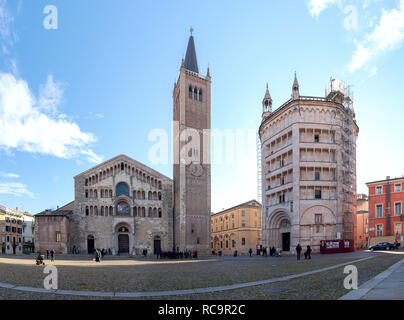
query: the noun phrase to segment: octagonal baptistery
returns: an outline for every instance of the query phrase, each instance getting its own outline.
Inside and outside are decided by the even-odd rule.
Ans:
[[[332,78],[326,89],[326,97],[318,97],[300,96],[299,85],[295,74],[291,98],[272,113],[272,99],[267,88],[263,103],[262,123],[259,128],[261,147],[263,223],[263,246],[274,247],[278,250],[294,253],[298,242],[304,249],[309,244],[315,253],[319,251],[321,240],[354,239],[355,228],[354,221],[356,201],[356,140],[359,130],[355,120],[352,97],[349,88],[341,81]]]
[[[146,248],[150,254],[160,250],[165,251],[172,251],[173,243],[173,180],[137,161],[124,155],[120,155],[80,174],[75,177],[75,196],[71,246],[73,251],[73,246],[81,252],[93,253],[94,248],[111,250],[111,254],[142,254]]]

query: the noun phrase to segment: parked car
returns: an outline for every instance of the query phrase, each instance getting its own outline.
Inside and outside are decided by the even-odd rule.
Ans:
[[[394,250],[396,248],[394,244],[387,242],[382,242],[380,243],[379,243],[370,247],[369,246],[369,250]]]

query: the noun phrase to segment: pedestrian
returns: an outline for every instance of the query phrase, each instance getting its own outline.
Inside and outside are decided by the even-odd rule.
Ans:
[[[263,256],[267,257],[267,250],[265,246],[263,249]]]
[[[250,247],[249,252],[250,257],[252,257],[252,249]]]
[[[298,242],[298,245],[296,246],[297,260],[300,260],[300,255],[302,248]]]
[[[55,253],[54,249],[52,249],[50,253],[51,257],[51,262],[53,262],[54,261]]]
[[[307,248],[304,254],[305,255],[305,259],[311,259],[311,252],[312,250],[309,244],[308,246],[307,244]]]
[[[47,248],[46,253],[46,258],[49,259],[49,251]]]
[[[238,251],[236,249],[234,252],[234,257],[237,257],[238,253]]]

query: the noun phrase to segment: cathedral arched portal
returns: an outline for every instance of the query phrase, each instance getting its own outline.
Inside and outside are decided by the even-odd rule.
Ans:
[[[130,248],[132,248],[134,239],[133,234],[131,231],[131,227],[128,224],[124,223],[119,223],[115,228],[114,236],[115,240],[115,251],[119,253],[120,254],[129,254],[130,252]]]
[[[270,215],[268,223],[267,235],[268,243],[269,247],[274,247],[278,250],[286,251],[290,251],[291,239],[291,223],[289,215],[285,210],[278,210],[280,211],[275,211]]]

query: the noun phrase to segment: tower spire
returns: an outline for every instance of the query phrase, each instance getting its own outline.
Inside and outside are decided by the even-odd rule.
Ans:
[[[299,89],[299,85],[296,74],[296,70],[295,72],[294,83],[293,82],[292,93],[292,99],[294,100],[299,98],[300,96]]]
[[[269,92],[268,83],[266,85],[266,90],[264,98],[262,103],[263,109],[262,117],[264,118],[268,116],[272,111],[272,100],[271,96]]]
[[[185,59],[184,66],[187,70],[199,73],[199,68],[198,63],[195,46],[193,34],[194,29],[191,26],[190,31],[190,35],[187,49]]]

